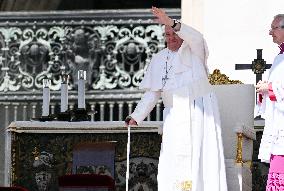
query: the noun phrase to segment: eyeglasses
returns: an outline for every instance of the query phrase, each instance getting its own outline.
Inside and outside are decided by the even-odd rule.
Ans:
[[[270,27],[272,28],[268,31],[274,31],[278,29],[282,29],[284,27],[282,26],[277,26],[275,27]]]

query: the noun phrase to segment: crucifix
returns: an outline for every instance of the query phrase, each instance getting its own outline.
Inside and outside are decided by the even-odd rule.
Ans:
[[[256,83],[257,85],[258,81],[262,80],[262,75],[265,71],[265,70],[270,68],[271,66],[271,64],[266,64],[266,62],[262,57],[262,49],[257,49],[257,58],[252,61],[252,64],[236,64],[235,66],[235,70],[240,70],[251,69],[256,75]]]
[[[162,87],[164,87],[166,85],[167,81],[169,79],[168,76],[167,72],[163,78],[162,76]]]
[[[236,64],[235,66],[235,70],[240,70],[251,69],[254,73],[256,76],[256,83],[257,85],[258,81],[262,80],[262,75],[265,71],[266,69],[270,69],[271,65],[272,64],[266,64],[266,62],[262,57],[262,49],[257,49],[257,58],[252,61],[252,64]],[[256,116],[255,119],[262,119],[260,115],[258,116]],[[256,92],[256,101],[257,99],[257,94]]]

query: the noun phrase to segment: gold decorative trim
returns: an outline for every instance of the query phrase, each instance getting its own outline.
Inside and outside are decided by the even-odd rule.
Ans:
[[[34,160],[39,160],[40,153],[37,147],[34,147],[34,151],[32,153],[34,156]]]
[[[239,80],[230,80],[226,75],[221,73],[219,69],[215,69],[212,74],[209,75],[209,81],[211,85],[215,85],[230,84],[244,84]]]
[[[188,180],[187,181],[183,181],[179,183],[176,185],[177,189],[181,190],[182,191],[191,191],[192,187],[192,181]]]
[[[237,133],[237,150],[236,159],[236,163],[243,164],[242,155],[243,139],[243,134],[241,133]]]
[[[236,158],[235,162],[239,165],[241,166],[245,166],[250,168],[252,171],[252,162],[251,160],[245,161],[244,162],[242,155],[243,157],[243,141],[244,137],[247,137],[244,134],[239,132],[238,134],[237,132],[237,151]]]

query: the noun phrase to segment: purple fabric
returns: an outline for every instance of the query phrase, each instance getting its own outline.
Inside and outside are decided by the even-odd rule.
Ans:
[[[270,163],[270,167],[268,177],[266,189],[266,191],[284,191],[284,155],[271,155]]]
[[[81,166],[107,166],[110,171],[112,176],[114,177],[114,165],[115,151],[113,150],[92,150],[84,149],[86,150],[74,151],[73,156],[73,165],[72,172],[75,173],[76,173],[76,169]]]
[[[104,142],[100,143],[81,143],[75,146],[73,152],[73,156],[72,173],[74,174],[78,173],[77,169],[84,166],[91,166],[95,167],[100,166],[105,166],[110,172],[113,178],[114,176],[114,167],[115,151],[115,147],[114,143]]]
[[[280,53],[278,54],[283,54],[284,52],[284,42],[279,46],[280,50]]]
[[[58,178],[58,182],[60,190],[63,191],[72,191],[76,189],[74,188],[79,188],[78,191],[79,191],[80,188],[80,191],[84,190],[101,191],[106,189],[104,188],[108,188],[108,190],[115,190],[115,182],[113,178],[109,176],[105,175],[89,174],[70,174],[72,175],[67,175],[61,176]]]
[[[270,162],[270,166],[269,173],[284,173],[284,155],[271,155]]]

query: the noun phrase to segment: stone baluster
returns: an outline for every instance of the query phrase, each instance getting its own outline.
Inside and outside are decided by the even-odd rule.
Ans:
[[[36,111],[37,103],[35,102],[33,102],[30,104],[31,106],[32,113],[31,111],[32,115],[31,117],[34,118],[36,117]]]
[[[129,101],[127,102],[128,106],[128,114],[129,116],[132,112],[133,105],[133,101]]]
[[[109,106],[109,121],[113,121],[113,114],[114,102],[108,102]]]
[[[159,101],[156,106],[156,121],[160,121],[161,120],[160,111],[161,106],[161,102]]]
[[[151,119],[151,113],[147,116],[146,120],[147,118],[147,121],[150,121]]]
[[[123,119],[123,104],[125,104],[121,101],[118,102],[119,110],[119,119],[117,120],[122,121]]]
[[[55,107],[56,103],[52,102],[54,103],[50,103],[50,106],[51,110],[50,114],[54,114],[55,112]]]
[[[100,121],[104,121],[105,105],[106,102],[99,102],[100,112]]]
[[[25,103],[21,104],[23,105],[22,120],[25,121],[27,120],[27,104]]]
[[[14,111],[14,119],[12,120],[17,121],[18,109],[19,103],[16,102],[16,103],[11,104],[15,107],[13,107]]]
[[[4,121],[5,127],[8,127],[10,121],[9,120],[9,104],[11,103],[7,102],[9,103],[4,103],[5,113],[5,123]]]
[[[74,104],[76,103],[72,102],[69,104],[69,107],[71,111],[74,110]]]
[[[95,102],[92,102],[90,103],[91,111],[93,111],[92,115],[91,113],[91,121],[95,121],[95,111],[96,113],[95,108],[96,103]]]

